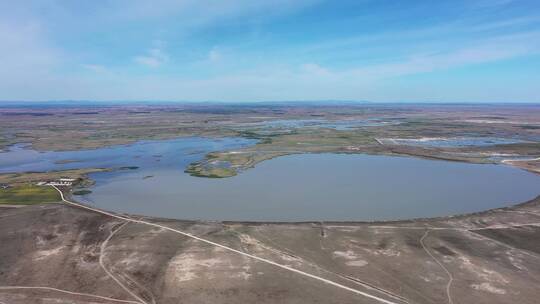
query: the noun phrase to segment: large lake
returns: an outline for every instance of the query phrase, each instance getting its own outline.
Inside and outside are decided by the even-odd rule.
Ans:
[[[239,148],[254,143],[250,140],[230,138],[215,140],[200,138],[187,138],[167,141],[145,141],[130,145],[83,151],[40,153],[17,146],[9,152],[0,153],[0,172],[49,170],[85,167],[107,167],[137,166],[139,169],[92,174],[96,182],[91,194],[76,198],[88,204],[112,211],[181,219],[264,221],[352,221],[389,220],[450,215],[478,211],[520,203],[533,198],[540,193],[540,176],[504,165],[484,165],[428,160],[406,157],[329,154],[310,154],[286,156],[261,163],[237,176],[223,179],[212,179],[192,177],[182,172],[188,164],[203,157],[208,151]]]

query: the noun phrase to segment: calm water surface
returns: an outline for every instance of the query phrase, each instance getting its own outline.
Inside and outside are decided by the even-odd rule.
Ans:
[[[515,138],[508,138],[486,137],[463,137],[461,138],[435,138],[413,139],[383,139],[383,141],[387,141],[394,144],[400,144],[416,146],[427,147],[454,148],[474,146],[488,146],[509,144],[522,143],[525,141]]]
[[[379,126],[400,124],[401,121],[394,119],[385,119],[371,118],[369,119],[341,120],[311,119],[297,119],[275,120],[271,120],[253,123],[242,124],[242,128],[253,129],[261,128],[262,130],[287,129],[291,130],[303,128],[328,128],[342,131],[351,130],[362,127],[372,127]]]
[[[255,143],[249,140],[232,138],[216,140],[200,138],[188,138],[178,140],[141,142],[131,145],[85,151],[40,153],[15,146],[14,151],[0,154],[0,172],[61,169],[85,167],[105,167],[138,166],[138,169],[92,174],[96,182],[91,194],[79,198],[87,203],[104,209],[129,213],[180,219],[267,221],[360,220],[385,220],[450,215],[510,205],[528,200],[540,194],[540,176],[503,165],[482,165],[385,156],[324,154],[292,155],[267,161],[234,177],[222,179],[211,179],[192,177],[182,172],[188,164],[203,157],[208,151],[238,148]],[[77,160],[66,164],[57,164],[63,160]]]
[[[0,173],[15,172],[61,170],[83,168],[105,168],[129,166],[141,166],[141,168],[156,168],[173,166],[179,169],[183,169],[183,164],[200,159],[208,152],[215,151],[233,149],[255,144],[255,140],[240,138],[230,138],[212,139],[195,137],[158,141],[141,141],[128,145],[120,145],[97,149],[73,151],[63,151],[59,152],[53,151],[39,152],[26,148],[26,144],[19,144],[12,146],[8,152],[0,153]]]

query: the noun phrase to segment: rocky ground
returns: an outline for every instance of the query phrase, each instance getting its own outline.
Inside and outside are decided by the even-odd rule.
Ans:
[[[139,223],[60,203],[14,208],[0,208],[0,304],[33,303],[316,303],[538,303],[540,280],[540,197],[530,202],[518,206],[458,217],[382,223],[300,223],[296,224],[197,222],[144,218]],[[195,237],[227,246],[223,248],[201,241]],[[170,228],[192,235],[188,236],[164,228]],[[265,260],[253,258],[241,253],[247,253]]]

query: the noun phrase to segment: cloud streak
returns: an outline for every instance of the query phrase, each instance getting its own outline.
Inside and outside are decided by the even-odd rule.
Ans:
[[[378,9],[370,1],[354,2],[366,7],[355,15],[348,9],[338,10],[341,4],[314,0],[291,1],[235,0],[231,1],[187,0],[183,1],[161,0],[156,2],[120,0],[97,6],[92,4],[24,2],[0,4],[0,99],[125,99],[216,100],[361,99],[381,100],[390,98],[409,97],[429,99],[434,96],[445,96],[449,99],[467,97],[456,93],[455,86],[470,75],[465,70],[473,70],[481,76],[483,67],[488,66],[497,73],[485,76],[491,83],[477,82],[477,89],[461,84],[462,91],[477,99],[490,99],[483,92],[495,83],[513,79],[499,64],[521,58],[531,58],[533,65],[540,65],[540,14],[527,7],[520,8],[517,1],[496,1],[457,2],[451,6],[455,12],[423,20],[414,14],[414,1],[410,2],[412,17],[393,7]],[[405,88],[402,83],[419,75],[429,74],[433,79],[444,79],[448,71],[458,71],[454,84],[429,88],[420,84]],[[540,93],[526,82],[514,84],[522,90],[513,89],[493,96],[540,101]],[[382,27],[376,20],[396,20],[397,25],[389,23]],[[529,65],[511,68],[527,73]],[[532,79],[540,81],[540,75],[530,72]]]
[[[158,48],[151,48],[153,49],[149,49],[145,55],[135,56],[133,60],[139,64],[149,67],[154,68],[155,68],[159,67],[169,61],[169,57],[165,52]]]

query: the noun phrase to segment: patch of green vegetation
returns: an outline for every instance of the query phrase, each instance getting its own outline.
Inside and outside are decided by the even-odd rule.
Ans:
[[[13,173],[8,173],[0,174],[0,183],[15,185],[34,183],[40,182],[46,180],[55,180],[61,178],[72,178],[77,180],[77,185],[81,187],[85,187],[89,184],[93,184],[91,180],[87,178],[87,175],[91,173],[100,172],[110,171],[109,169],[97,168],[86,168],[84,169],[78,169],[42,172],[35,172]]]
[[[525,129],[531,130],[535,130],[540,129],[540,126],[532,125],[521,125],[520,128]]]
[[[0,189],[0,204],[27,205],[52,202],[56,202],[61,200],[59,193],[51,187],[39,186],[27,184],[4,189]]]
[[[254,132],[248,130],[238,131],[240,137],[242,137],[250,139],[260,139],[260,135]]]
[[[55,164],[66,164],[80,162],[79,160],[67,159],[63,160],[61,160],[55,161]]]
[[[137,166],[123,166],[125,167],[120,167],[119,170],[136,170],[140,168]]]
[[[86,195],[92,193],[92,191],[90,190],[85,189],[83,190],[78,190],[73,192],[74,195]]]
[[[272,139],[273,138],[266,137],[262,139],[261,138],[260,144],[271,144],[273,142]]]
[[[188,166],[184,172],[190,175],[195,177],[216,178],[222,178],[234,176],[237,174],[236,170],[228,168],[216,167],[208,167],[203,165],[199,163],[193,163]]]

